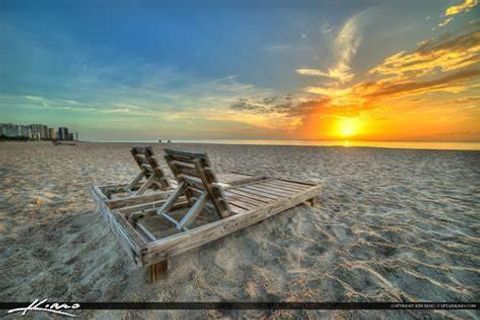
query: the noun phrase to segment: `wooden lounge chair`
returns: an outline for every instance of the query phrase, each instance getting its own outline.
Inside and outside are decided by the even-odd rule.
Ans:
[[[100,206],[101,211],[120,242],[138,266],[148,267],[148,275],[150,282],[158,279],[167,269],[167,258],[200,246],[256,223],[299,204],[307,202],[313,205],[314,199],[320,192],[320,186],[312,183],[278,179],[265,178],[226,188],[217,179],[206,154],[177,151],[165,149],[165,158],[178,183],[176,189],[163,199],[151,202],[137,202],[114,210]],[[102,195],[94,191],[94,195],[98,198]]]
[[[119,184],[99,186],[100,189],[106,197],[114,202],[122,198],[129,198],[139,196],[143,196],[148,192],[153,191],[157,193],[162,192],[171,192],[177,185],[177,181],[168,179],[160,165],[154,152],[151,146],[147,145],[137,145],[132,147],[130,151],[136,163],[140,169],[139,173],[129,184]],[[233,173],[225,173],[218,176],[220,183],[223,183],[226,187],[260,179],[261,177],[232,172]],[[155,199],[161,199],[163,195],[156,195]]]
[[[141,170],[141,172],[124,188],[133,195],[139,195],[144,193],[147,189],[151,188],[155,190],[158,189],[166,191],[170,189],[171,185],[157,161],[151,146],[133,146],[130,151],[135,161]],[[144,177],[146,180],[143,184],[139,184]]]

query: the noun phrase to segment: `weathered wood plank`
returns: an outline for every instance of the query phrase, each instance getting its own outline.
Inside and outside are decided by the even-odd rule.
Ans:
[[[230,195],[226,195],[227,198],[226,198],[230,205],[231,204],[235,204],[246,209],[255,209],[259,207],[259,205],[251,202],[245,201],[245,199],[239,196],[232,194]],[[265,204],[263,203],[262,203],[263,205]]]
[[[229,200],[228,198],[229,205],[235,205],[244,209],[247,210],[257,209],[258,207],[259,206],[252,205],[242,201],[237,198],[230,198]]]
[[[246,186],[241,186],[240,190],[249,191],[253,193],[267,197],[273,199],[279,199],[283,197],[285,195],[272,192],[263,188],[256,187],[255,185],[248,185]]]
[[[199,188],[203,188],[203,183],[201,179],[193,176],[182,173],[183,174],[179,174],[179,177],[196,187]]]
[[[295,193],[301,191],[299,192],[309,188],[305,188],[301,190],[299,190],[275,184],[275,180],[271,180],[267,182],[261,182],[255,185],[257,187],[259,187],[269,189],[273,191],[279,191],[285,193]]]
[[[126,198],[114,199],[107,199],[106,204],[110,209],[113,209],[140,204],[147,202],[151,202],[167,198],[171,193],[171,191],[167,192],[160,192],[144,195],[130,197]]]
[[[201,180],[203,184],[204,189],[209,193],[210,199],[215,207],[220,218],[224,218],[230,215],[228,204],[227,202],[221,202],[220,199],[224,198],[221,188],[214,188],[212,185],[213,182],[216,182],[214,177],[210,176],[210,180],[207,176],[201,161],[202,160],[196,159],[193,162]],[[208,161],[207,157],[204,161]]]
[[[258,186],[257,187],[265,189],[263,190],[268,190],[273,192],[278,193],[285,195],[289,195],[294,194],[297,192],[299,192],[299,190],[291,189],[287,187],[283,187],[275,185],[274,185],[270,182],[268,183],[256,185]]]
[[[260,196],[256,194],[249,193],[242,191],[239,190],[235,188],[236,189],[229,189],[228,192],[232,194],[240,195],[253,200],[264,203],[268,203],[270,199]]]
[[[281,179],[273,179],[275,180],[287,182],[290,182],[301,185],[312,186],[312,187],[319,186],[318,183],[307,181],[299,181],[288,179],[283,178]]]
[[[249,211],[252,209],[247,209],[239,206],[233,203],[230,204],[231,212],[235,214],[250,212]]]
[[[257,207],[265,204],[267,202],[261,201],[235,193],[233,193],[229,191],[225,191],[225,194],[227,198],[227,201],[231,202],[230,198],[238,199],[251,205],[253,205]]]
[[[130,206],[120,208],[116,209],[116,211],[123,214],[127,214],[132,212],[136,212],[146,210],[155,210],[155,211],[161,207],[165,202],[167,200],[163,199],[162,200],[151,202],[147,202],[147,203]],[[172,208],[172,210],[175,210],[184,207],[188,205],[188,202],[185,197],[180,197]]]
[[[195,169],[195,166],[191,163],[186,162],[177,160],[173,160],[172,163],[173,164],[177,166],[183,167],[191,169]]]
[[[294,194],[299,191],[289,189],[291,190],[284,190],[266,183],[262,183],[258,184],[249,186],[255,188],[260,189],[265,192],[270,192],[268,193],[276,194],[282,196],[287,196],[293,194]]]
[[[146,246],[146,242],[128,223],[123,216],[110,211],[110,210],[105,203],[105,197],[98,187],[92,187],[92,194],[97,204],[99,210],[102,216],[107,223],[109,227],[121,246],[127,254],[137,266],[143,266],[143,261],[142,257],[144,256],[143,252]]]
[[[296,191],[302,191],[307,189],[311,187],[312,186],[306,185],[294,184],[289,182],[285,182],[280,180],[273,180],[269,183],[272,185],[276,186],[276,187],[292,189]]]

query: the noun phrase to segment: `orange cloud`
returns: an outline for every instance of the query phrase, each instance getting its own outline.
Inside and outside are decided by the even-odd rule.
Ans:
[[[452,7],[447,8],[445,12],[445,16],[452,16],[461,13],[470,9],[474,7],[478,4],[478,1],[476,0],[464,0],[464,2],[458,5],[450,6]]]
[[[467,81],[480,76],[480,69],[473,70],[463,70],[434,80],[424,81],[409,81],[396,83],[394,82],[386,82],[365,83],[357,86],[366,90],[364,96],[369,97],[375,97],[399,95],[410,94],[408,95],[438,92],[440,91],[445,92],[456,93],[464,91],[468,88]]]
[[[425,42],[415,51],[411,53],[403,52],[398,53],[391,56],[386,59],[380,64],[370,70],[369,73],[384,76],[393,76],[401,79],[418,77],[428,75],[437,70],[444,72],[460,69],[476,64],[480,61],[480,31],[476,31],[465,35],[446,40]]]
[[[346,131],[354,131],[345,124],[356,123],[355,139],[420,139],[421,137],[434,138],[442,135],[453,139],[454,136],[445,135],[445,132],[455,132],[464,127],[473,128],[473,122],[467,119],[473,119],[480,109],[471,107],[460,109],[452,107],[460,100],[450,99],[451,103],[446,103],[445,99],[433,93],[454,94],[470,91],[474,92],[479,85],[480,71],[480,31],[470,33],[454,37],[450,36],[424,42],[414,52],[401,52],[391,56],[367,72],[368,76],[377,76],[377,80],[359,82],[349,86],[341,86],[337,84],[329,84],[321,86],[311,86],[304,88],[304,92],[321,96],[322,104],[312,103],[316,107],[304,115],[300,132],[304,137],[334,139],[344,137]],[[475,103],[477,98],[464,95],[461,100],[463,102]],[[421,102],[412,102],[412,97],[425,96]],[[409,129],[408,133],[404,130],[408,125]],[[441,100],[443,105],[439,107]]]
[[[480,109],[477,105],[480,82],[480,30],[464,34],[425,41],[414,51],[395,53],[365,73],[371,81],[361,80],[353,84],[348,84],[339,80],[305,87],[302,92],[292,96],[248,99],[244,98],[231,104],[232,117],[239,117],[260,127],[272,129],[281,125],[288,134],[298,137],[312,139],[400,139],[434,139],[440,137],[447,139],[455,139],[463,135],[448,135],[449,132],[471,132],[471,136],[465,135],[464,139],[475,139],[479,136],[476,121],[480,115]],[[297,74],[332,78],[330,74],[317,69],[296,69]]]
[[[438,27],[443,27],[449,23],[453,20],[455,15],[465,12],[466,12],[473,8],[478,4],[478,0],[464,0],[463,3],[457,4],[459,5],[454,5],[447,8],[444,13],[444,19],[443,21],[439,23]]]

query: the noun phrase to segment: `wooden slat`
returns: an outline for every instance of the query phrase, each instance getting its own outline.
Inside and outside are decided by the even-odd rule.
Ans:
[[[284,187],[280,187],[271,183],[273,182],[271,181],[267,182],[261,182],[257,184],[254,184],[254,186],[261,188],[263,188],[269,190],[273,192],[279,192],[282,194],[293,194],[302,190],[297,190]]]
[[[201,159],[207,162],[207,163],[210,167],[210,163],[208,157],[205,153],[196,153],[184,151],[170,149],[164,148],[165,153],[169,154],[178,158],[184,159],[184,161],[191,162],[192,158],[196,158]],[[191,156],[194,155],[193,157]]]
[[[278,185],[282,185],[299,190],[304,190],[309,188],[312,187],[311,185],[299,184],[281,180],[274,179],[276,180],[272,180],[272,183]]]
[[[194,164],[197,171],[205,189],[208,193],[212,202],[221,218],[224,218],[230,215],[228,204],[227,202],[221,202],[219,198],[223,198],[220,188],[214,188],[211,184],[212,182],[216,182],[213,176],[213,180],[208,178],[205,171],[200,159],[195,159]],[[204,161],[208,162],[208,158]]]
[[[294,184],[309,186],[316,187],[320,186],[318,184],[313,182],[302,181],[292,180],[283,178],[281,179],[273,179],[276,180],[287,182],[296,183]]]
[[[243,208],[247,210],[253,209],[257,209],[258,207],[258,205],[253,205],[247,202],[245,202],[238,198],[234,197],[227,197],[227,199],[230,205],[234,204],[235,205]]]
[[[254,184],[249,186],[251,188],[255,188],[264,192],[269,192],[267,193],[275,194],[281,196],[288,196],[295,193],[295,191],[289,191],[283,190],[267,185],[262,185]]]
[[[235,194],[243,196],[247,198],[253,199],[260,202],[267,203],[270,201],[271,201],[271,199],[256,195],[257,194],[248,193],[235,188],[233,188],[228,190],[229,193]]]
[[[265,196],[269,198],[276,199],[282,198],[285,195],[280,195],[276,193],[272,193],[271,191],[266,190],[262,188],[255,187],[254,185],[249,185],[245,186],[240,186],[242,187],[238,190],[242,190],[249,191],[256,194]]]
[[[201,179],[200,178],[189,175],[182,173],[178,175],[180,176],[179,177],[191,184],[198,188],[204,189],[204,185]]]
[[[283,191],[284,193],[291,194],[301,191],[305,190],[307,188],[301,189],[303,190],[296,189],[289,187],[275,184],[271,181],[267,184],[259,184],[258,186],[266,188],[272,190],[277,190],[281,192]]]
[[[151,146],[133,146],[130,151],[135,161],[142,171],[147,179],[155,175],[155,179],[151,181],[157,181],[157,184],[153,184],[151,183],[143,186],[144,188],[140,190],[139,194],[146,190],[145,188],[151,188],[155,189],[166,190],[170,188],[169,181],[165,177],[164,173],[157,161],[155,155]],[[131,186],[131,190],[135,186]]]
[[[247,193],[260,197],[265,198],[265,199],[270,201],[272,200],[276,200],[280,198],[278,195],[274,195],[253,189],[246,188],[248,187],[246,186],[241,186],[237,189],[238,188],[234,188],[236,192],[237,190],[239,191]]]
[[[111,230],[127,254],[130,256],[137,266],[143,266],[144,252],[146,244],[146,241],[133,229],[122,215],[111,211],[106,205],[106,200],[108,200],[99,187],[92,187],[92,193],[93,197],[97,204],[100,212],[102,216],[108,224]]]
[[[121,227],[123,227],[119,229],[123,229],[122,232],[127,231],[126,233],[131,241],[131,242],[133,246],[136,251],[140,251],[146,244],[148,241],[139,234],[136,231],[128,222],[123,215],[117,213],[113,211],[111,213],[116,219]]]
[[[234,204],[230,204],[231,210],[233,212],[237,214],[241,213],[245,213],[251,211],[248,209],[246,209],[242,207],[238,207],[240,206]]]
[[[171,162],[173,163],[171,164],[173,164],[177,166],[193,169],[195,169],[195,166],[191,163],[186,162],[182,161],[175,160]]]
[[[162,199],[162,200],[144,203],[136,205],[124,207],[116,209],[119,213],[125,214],[147,210],[156,210],[158,209],[165,203],[166,199]],[[184,207],[189,204],[185,197],[180,197],[172,208],[172,210],[175,210]]]
[[[227,191],[225,191],[225,195],[226,195],[228,201],[231,202],[231,199],[237,199],[243,202],[245,202],[253,206],[257,207],[265,204],[265,202],[257,200],[247,197],[234,193]]]
[[[171,192],[159,192],[145,195],[135,196],[127,198],[115,199],[107,199],[106,204],[110,209],[114,209],[149,202],[151,202],[167,198]]]
[[[153,168],[148,163],[144,163],[140,166],[142,170],[146,172],[148,176],[152,173],[153,173]]]

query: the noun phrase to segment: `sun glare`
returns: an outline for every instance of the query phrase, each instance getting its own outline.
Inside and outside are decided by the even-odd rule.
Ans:
[[[337,134],[342,137],[347,138],[352,137],[358,134],[360,129],[360,122],[358,119],[352,118],[347,118],[339,120]]]

